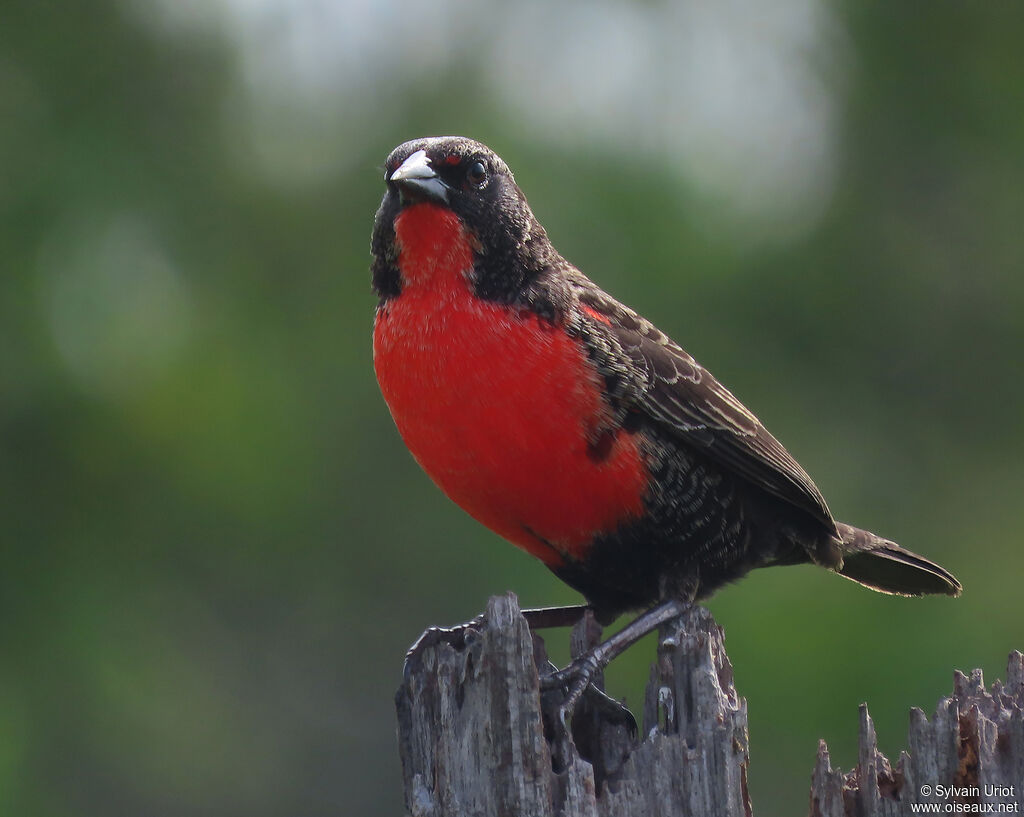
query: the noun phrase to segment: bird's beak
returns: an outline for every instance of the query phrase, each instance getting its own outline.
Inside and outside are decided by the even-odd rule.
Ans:
[[[391,175],[389,181],[394,183],[398,186],[403,200],[414,199],[425,199],[447,204],[449,188],[442,180],[430,165],[429,160],[424,150],[418,150],[409,156]]]

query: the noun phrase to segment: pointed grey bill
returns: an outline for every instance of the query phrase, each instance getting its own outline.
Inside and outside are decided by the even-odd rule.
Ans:
[[[444,203],[448,202],[448,187],[433,169],[424,150],[418,150],[409,156],[391,175],[389,181],[396,183],[402,192],[417,195]]]

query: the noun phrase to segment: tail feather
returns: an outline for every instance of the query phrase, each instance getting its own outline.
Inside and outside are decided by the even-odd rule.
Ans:
[[[843,552],[843,564],[838,572],[844,577],[882,593],[906,596],[917,596],[929,594],[943,594],[955,597],[961,595],[962,585],[954,576],[942,567],[873,533],[840,523],[837,527],[840,535]]]

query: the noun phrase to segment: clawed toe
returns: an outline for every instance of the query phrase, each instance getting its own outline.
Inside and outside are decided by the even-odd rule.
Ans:
[[[446,643],[459,650],[464,649],[466,645],[468,635],[478,633],[483,625],[483,616],[479,616],[469,621],[452,627],[443,627],[433,626],[424,631],[406,653],[404,665],[404,674],[409,674],[411,664],[420,658],[425,650],[442,643]]]
[[[609,734],[609,729],[628,745],[639,735],[635,717],[624,704],[612,698],[600,689],[600,663],[588,654],[577,659],[560,671],[549,664],[552,672],[541,677],[541,703],[547,739],[551,750],[553,767],[557,772],[571,765],[574,757],[580,756],[605,771],[609,759],[599,750]]]
[[[541,678],[541,689],[545,691],[561,690],[564,696],[558,708],[558,719],[563,727],[570,721],[577,707],[583,699],[596,711],[606,717],[612,722],[626,725],[635,731],[636,723],[632,713],[622,704],[609,696],[594,684],[595,678],[603,667],[592,651],[579,657],[566,667]]]

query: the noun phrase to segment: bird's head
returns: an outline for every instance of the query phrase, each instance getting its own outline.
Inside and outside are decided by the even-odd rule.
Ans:
[[[543,229],[535,219],[507,164],[486,145],[466,137],[422,137],[397,146],[385,161],[384,180],[387,188],[376,217],[372,241],[374,289],[384,298],[396,296],[408,280],[413,262],[421,270],[441,266],[437,262],[451,257],[452,245],[460,241],[467,242],[473,253],[471,268],[463,271],[477,295],[512,301],[531,273],[544,264],[551,250]],[[419,257],[412,259],[402,254],[415,252]],[[413,248],[412,234],[420,238]]]

